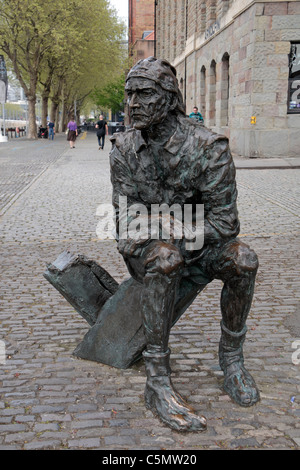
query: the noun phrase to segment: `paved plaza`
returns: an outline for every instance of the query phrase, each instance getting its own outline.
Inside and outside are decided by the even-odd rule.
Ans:
[[[220,281],[215,281],[207,286],[172,330],[170,339],[172,376],[174,385],[198,413],[206,416],[208,423],[207,431],[200,433],[179,433],[164,426],[144,405],[145,372],[142,360],[126,371],[74,357],[72,353],[89,328],[87,323],[43,277],[46,266],[65,250],[83,254],[101,264],[119,282],[128,277],[127,270],[113,240],[102,241],[97,238],[96,229],[99,219],[96,208],[111,201],[111,191],[108,154],[111,144],[107,138],[104,151],[98,150],[97,139],[94,133],[83,133],[78,138],[75,149],[70,150],[65,135],[57,135],[53,141],[16,139],[0,145],[0,323],[0,450],[80,449],[193,451],[219,449],[300,449],[300,269],[299,262],[300,240],[300,168],[291,164],[278,168],[258,162],[237,158],[238,205],[241,224],[241,238],[258,253],[260,264],[253,304],[248,321],[248,333],[244,349],[246,366],[255,378],[261,393],[261,401],[252,408],[242,408],[232,402],[222,389],[223,374],[218,365],[218,345],[220,334]]]

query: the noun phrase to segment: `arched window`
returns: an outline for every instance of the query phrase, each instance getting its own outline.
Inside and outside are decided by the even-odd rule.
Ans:
[[[199,111],[200,111],[205,121],[206,109],[206,70],[205,66],[202,66],[200,73],[200,107]]]
[[[209,83],[209,125],[211,126],[215,126],[216,124],[216,63],[213,59],[210,66]]]
[[[182,77],[181,76],[179,83],[179,88],[182,94],[183,97],[184,95],[184,81]]]
[[[229,99],[229,92],[230,88],[229,83],[229,54],[225,53],[222,58],[221,77],[221,123],[220,121],[221,126],[227,126],[228,124]]]

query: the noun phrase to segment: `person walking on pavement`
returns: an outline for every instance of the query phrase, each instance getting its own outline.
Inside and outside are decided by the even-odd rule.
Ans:
[[[48,124],[48,138],[52,140],[54,139],[55,129],[55,125],[53,121],[50,121]]]
[[[68,129],[67,140],[70,144],[70,149],[75,148],[75,144],[76,138],[78,134],[77,125],[75,119],[74,121],[74,116],[72,116],[67,126]]]
[[[203,124],[204,124],[204,120],[203,117],[200,112],[199,112],[197,107],[195,106],[192,113],[190,113],[189,118],[191,118],[195,119],[199,122]]]
[[[107,123],[104,119],[103,115],[99,115],[99,120],[96,125],[97,130],[97,134],[99,149],[104,149],[105,137],[105,135],[108,135],[108,128]]]

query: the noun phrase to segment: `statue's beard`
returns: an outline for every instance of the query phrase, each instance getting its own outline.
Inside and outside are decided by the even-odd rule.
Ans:
[[[164,107],[163,106],[161,110],[156,110],[156,112],[151,112],[153,111],[149,110],[149,115],[144,112],[135,111],[137,112],[131,112],[131,118],[133,123],[133,127],[136,129],[141,130],[146,130],[154,127],[158,124],[161,124],[165,119],[168,113],[168,109]]]

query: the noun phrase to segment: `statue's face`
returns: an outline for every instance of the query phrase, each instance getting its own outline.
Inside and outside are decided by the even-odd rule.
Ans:
[[[170,109],[170,93],[164,90],[152,80],[132,77],[127,82],[125,90],[126,90],[128,97],[129,112],[133,123],[134,128],[141,130],[143,129],[147,129],[154,124],[158,124],[164,120]]]

